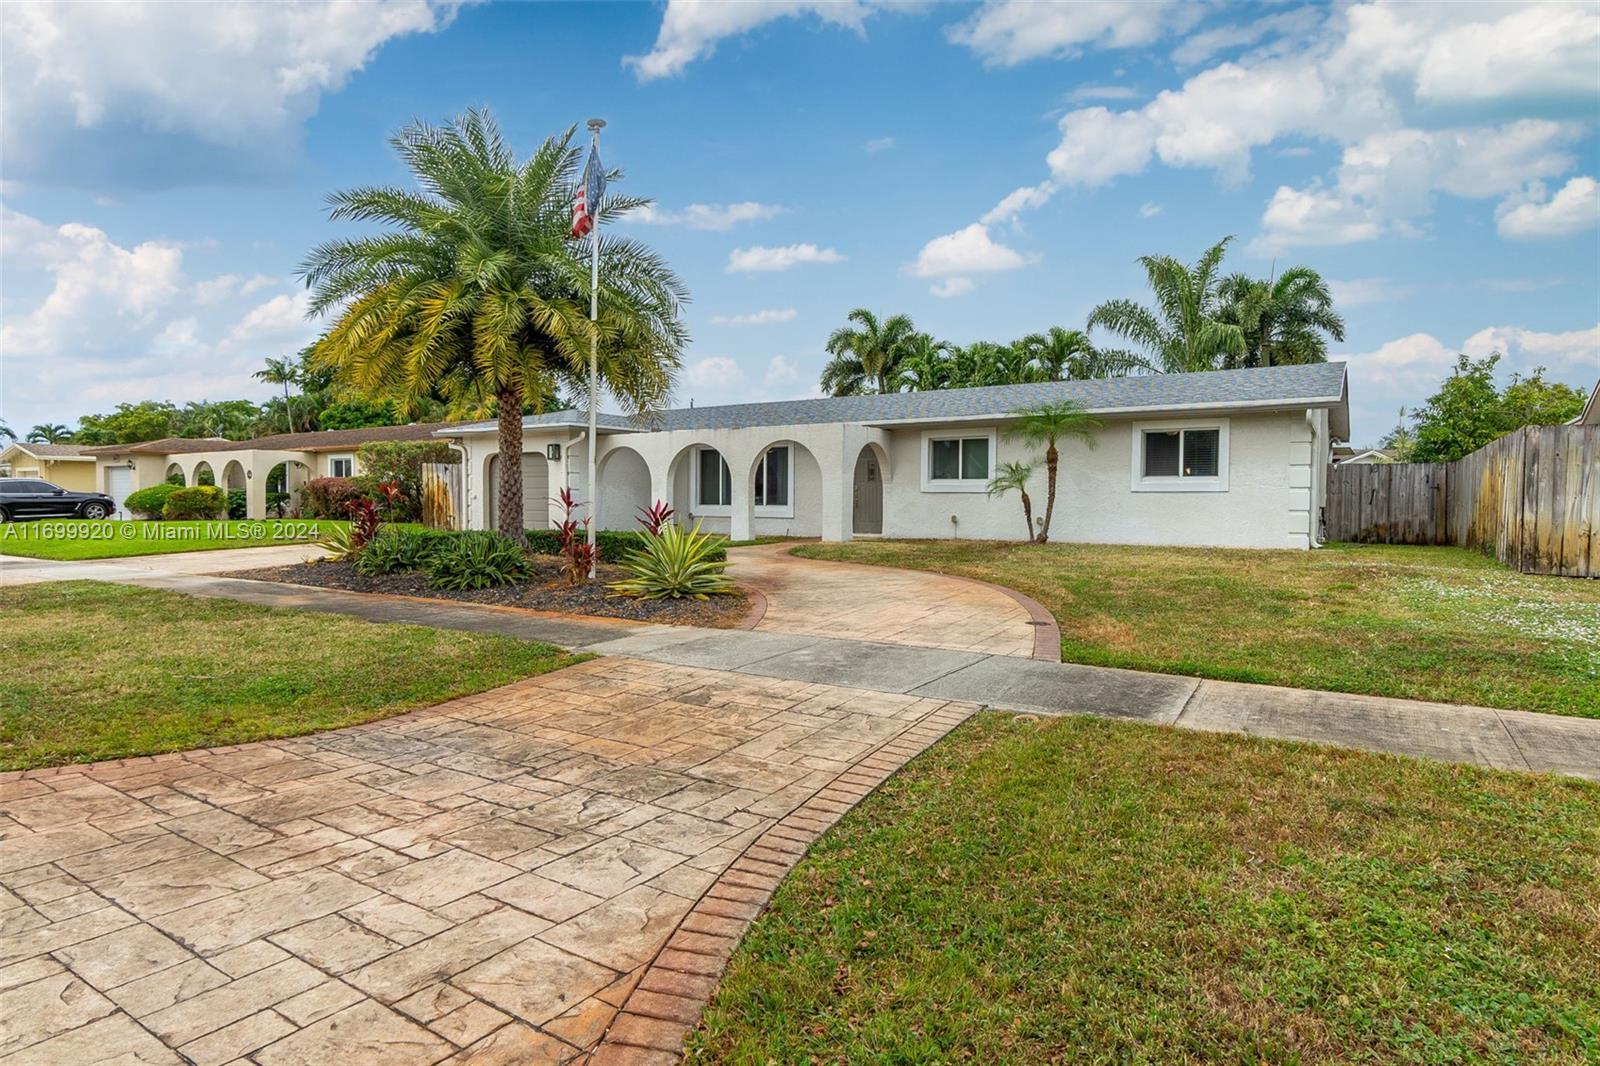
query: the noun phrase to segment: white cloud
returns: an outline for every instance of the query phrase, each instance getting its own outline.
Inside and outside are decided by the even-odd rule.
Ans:
[[[1200,17],[1201,11],[1178,0],[1149,0],[1143,3],[1125,3],[1114,0],[1086,0],[1076,3],[1042,4],[1027,0],[989,0],[974,14],[946,31],[950,41],[972,48],[991,66],[1011,66],[1046,57],[1072,57],[1089,47],[1126,48],[1147,45],[1169,33],[1183,31]]]
[[[1340,309],[1394,301],[1407,297],[1415,291],[1415,286],[1398,284],[1386,277],[1367,277],[1341,280],[1329,279],[1327,283],[1335,306]]]
[[[798,311],[792,307],[781,309],[765,309],[750,313],[731,315],[714,315],[711,319],[712,324],[729,326],[766,325],[790,321],[797,317]]]
[[[1572,178],[1552,197],[1546,198],[1547,192],[1542,182],[1532,182],[1526,191],[1508,198],[1496,211],[1497,229],[1501,236],[1514,239],[1533,239],[1566,237],[1589,229],[1600,223],[1600,187],[1593,178],[1582,176]]]
[[[691,204],[678,211],[665,210],[649,204],[626,216],[629,222],[656,225],[681,225],[695,230],[725,231],[742,222],[759,221],[776,217],[784,212],[783,206],[747,201],[728,204]]]
[[[1381,233],[1383,227],[1373,211],[1341,196],[1338,191],[1312,187],[1302,191],[1280,185],[1263,214],[1263,235],[1251,244],[1252,251],[1267,252],[1298,245],[1333,245],[1353,243],[1373,239]]]
[[[1146,219],[1153,218],[1161,214],[1163,210],[1163,205],[1153,202],[1145,202],[1139,209],[1139,216]]]
[[[775,355],[770,360],[763,381],[766,388],[773,389],[786,387],[802,380],[801,370],[793,361],[782,355]]]
[[[158,2],[108,4],[40,3],[7,5],[0,56],[6,105],[0,127],[10,176],[95,183],[162,184],[213,177],[215,167],[234,177],[253,176],[264,165],[279,163],[297,145],[301,123],[315,113],[322,94],[337,91],[384,43],[396,37],[436,30],[451,22],[456,4],[413,0],[378,0],[361,4],[294,2],[231,5],[199,15],[191,5]],[[170,157],[182,153],[186,163],[174,167]]]
[[[1462,352],[1477,359],[1496,350],[1505,355],[1502,368],[1527,374],[1536,366],[1545,366],[1556,378],[1573,381],[1592,382],[1600,371],[1600,323],[1591,328],[1560,332],[1547,332],[1512,326],[1488,327],[1474,334],[1463,343]]]
[[[1417,70],[1417,93],[1422,99],[1450,102],[1529,97],[1592,100],[1596,85],[1596,56],[1600,49],[1600,10],[1591,4],[1541,4],[1516,11],[1495,22],[1472,22],[1429,37]]]
[[[865,141],[862,149],[871,155],[895,148],[897,142],[894,136],[886,136]]]
[[[767,23],[786,18],[814,15],[826,23],[863,32],[865,20],[875,6],[856,0],[668,0],[656,41],[649,53],[624,57],[624,64],[632,68],[641,82],[680,74],[690,63],[709,57],[721,40],[747,33]]]
[[[909,272],[916,277],[934,277],[1014,270],[1028,265],[1036,260],[992,239],[986,226],[980,222],[926,242]]]
[[[1313,31],[1320,26],[1324,16],[1319,8],[1311,6],[1264,17],[1250,22],[1229,24],[1187,35],[1172,53],[1173,62],[1188,66],[1198,65],[1225,51],[1284,36],[1299,38]]]
[[[797,265],[809,263],[835,263],[844,261],[846,257],[831,248],[821,248],[809,242],[794,245],[773,247],[759,246],[737,249],[730,252],[727,272],[774,272],[787,270]]]
[[[1081,102],[1091,100],[1130,100],[1138,97],[1139,93],[1131,87],[1116,85],[1088,84],[1077,88],[1068,93],[1066,99],[1072,102]]]
[[[960,276],[952,276],[930,286],[930,292],[934,295],[941,298],[955,298],[966,294],[972,291],[975,283],[969,278]]]
[[[1056,186],[1049,180],[1036,185],[1020,187],[1005,197],[993,208],[980,218],[980,223],[986,226],[1013,219],[1023,211],[1035,209],[1047,203],[1056,191]]]
[[[224,350],[232,350],[263,342],[295,342],[295,348],[310,340],[316,329],[306,318],[310,300],[310,293],[303,291],[292,294],[280,294],[250,309],[228,333],[219,347]]]
[[[211,304],[235,295],[247,296],[277,283],[278,279],[264,274],[257,274],[248,278],[244,278],[234,274],[225,274],[209,280],[195,284],[192,297],[199,304]]]
[[[693,387],[723,390],[743,380],[743,370],[736,361],[727,357],[713,356],[700,359],[690,364],[685,370],[684,381]]]

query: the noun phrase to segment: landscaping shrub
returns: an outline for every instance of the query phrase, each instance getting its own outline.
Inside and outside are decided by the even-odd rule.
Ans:
[[[711,595],[731,594],[735,586],[724,572],[727,562],[709,558],[721,547],[717,538],[701,533],[699,521],[690,531],[670,521],[663,526],[659,534],[644,533],[645,547],[628,553],[622,561],[623,568],[630,574],[628,578],[608,585],[613,590],[627,595],[651,599],[674,598],[708,599]]]
[[[175,471],[172,473],[168,474],[165,480],[165,484],[177,487],[184,487],[186,484],[184,476],[181,471]]]
[[[199,520],[220,518],[228,509],[228,492],[213,485],[198,485],[193,487],[175,489],[168,497],[163,505],[162,516],[170,520]]]
[[[443,441],[382,441],[363,444],[357,450],[361,468],[381,485],[392,485],[397,491],[385,492],[385,518],[390,521],[415,521],[421,516],[422,468],[425,463],[459,463],[460,455]]]
[[[362,488],[353,478],[324,477],[309,480],[302,491],[302,509],[306,517],[342,519],[348,517],[348,509],[350,504],[364,495]]]
[[[646,534],[642,531],[614,531],[602,530],[597,532],[596,541],[599,560],[606,563],[619,563],[629,552],[644,549]],[[548,555],[562,554],[559,530],[526,530],[530,550],[537,554]],[[713,545],[708,550],[707,558],[712,561],[724,561],[726,557],[726,539],[714,534],[708,536]]]
[[[349,503],[350,531],[350,543],[352,552],[359,553],[378,535],[380,520],[376,502],[369,498],[363,497]]]
[[[163,483],[135,491],[126,497],[124,505],[129,511],[144,519],[157,520],[163,517],[163,509],[169,497],[184,487],[180,484]]]
[[[284,491],[267,491],[266,496],[266,504],[268,512],[280,518],[285,517],[287,505],[291,498],[291,494]]]
[[[428,556],[427,571],[433,587],[448,590],[471,590],[500,586],[527,578],[531,571],[526,555],[516,542],[491,531],[468,531],[451,535],[441,541]]]
[[[390,527],[383,530],[362,550],[354,565],[357,572],[365,576],[373,576],[425,570],[432,553],[455,535],[443,531],[423,530],[403,530]]]
[[[227,504],[228,518],[240,520],[247,518],[247,493],[245,489],[229,489],[227,493]]]
[[[563,518],[556,532],[563,560],[563,573],[569,584],[576,584],[587,580],[598,555],[598,545],[590,545],[587,534],[591,519],[586,518],[579,522],[573,515],[578,506],[570,488],[561,488],[557,498],[563,512]]]

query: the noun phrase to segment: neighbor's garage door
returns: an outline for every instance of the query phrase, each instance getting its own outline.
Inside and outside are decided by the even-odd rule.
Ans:
[[[125,499],[132,491],[132,480],[133,471],[125,467],[113,467],[107,469],[107,493],[115,500],[116,517],[121,518],[129,517],[124,506]]]

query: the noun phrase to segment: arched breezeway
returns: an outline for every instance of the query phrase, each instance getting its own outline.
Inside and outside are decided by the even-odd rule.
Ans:
[[[639,511],[649,508],[653,502],[651,473],[647,461],[638,451],[626,446],[613,446],[601,455],[598,462],[597,528],[609,530],[631,530],[639,527]]]
[[[823,493],[823,479],[820,464],[811,450],[795,440],[775,440],[758,449],[749,464],[747,473],[748,497],[751,509],[751,529],[754,536],[820,536]]]
[[[197,486],[202,485],[213,485],[217,484],[215,473],[209,462],[202,460],[194,466],[193,475],[189,479],[189,484]]]
[[[171,462],[168,466],[165,473],[165,479],[166,483],[182,486],[187,484],[186,477],[183,469],[180,464],[176,462]]]

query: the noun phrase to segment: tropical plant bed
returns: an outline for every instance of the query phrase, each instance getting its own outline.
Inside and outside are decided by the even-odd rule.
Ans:
[[[618,595],[607,588],[608,584],[628,576],[621,568],[601,563],[595,581],[576,585],[568,584],[554,562],[535,562],[531,580],[486,589],[451,590],[434,587],[425,573],[411,572],[368,576],[357,573],[353,562],[323,561],[303,564],[238,571],[223,576],[272,581],[358,592],[430,598],[522,609],[588,615],[678,625],[733,628],[741,624],[750,609],[744,594],[716,596],[706,600],[682,599],[645,599]]]

